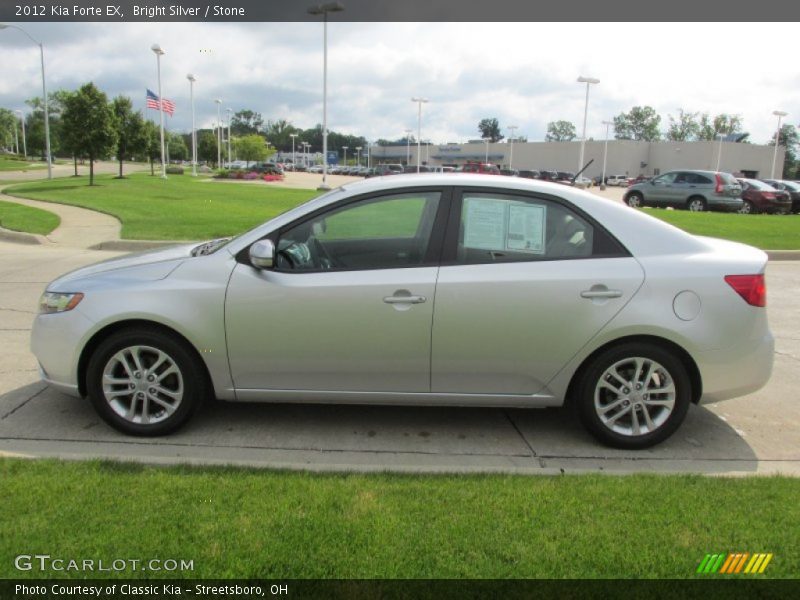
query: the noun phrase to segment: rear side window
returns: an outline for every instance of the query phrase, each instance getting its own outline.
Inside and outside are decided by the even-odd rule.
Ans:
[[[462,200],[456,262],[462,264],[480,264],[494,262],[517,262],[582,258],[598,256],[627,256],[623,248],[603,229],[594,225],[566,206],[551,200],[510,195],[478,192],[465,192]]]
[[[714,182],[709,178],[704,175],[696,173],[686,173],[686,182],[692,184],[704,184],[709,185]]]
[[[736,179],[732,174],[728,173],[721,172],[719,175],[723,182],[728,185],[738,185],[738,181]]]

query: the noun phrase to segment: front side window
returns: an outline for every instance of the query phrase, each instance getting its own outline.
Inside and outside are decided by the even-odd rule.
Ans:
[[[655,184],[660,184],[664,185],[666,184],[670,184],[674,182],[679,172],[669,172],[657,177],[653,180]]]
[[[284,271],[353,270],[421,266],[425,261],[440,200],[441,192],[408,192],[401,194],[365,199],[332,210],[292,226],[280,234],[277,244],[276,268]]]

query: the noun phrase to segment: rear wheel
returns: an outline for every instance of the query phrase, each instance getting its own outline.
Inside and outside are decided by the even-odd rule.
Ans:
[[[694,212],[702,212],[707,210],[707,206],[705,200],[700,197],[693,197],[688,199],[687,206],[687,210]]]
[[[642,194],[638,192],[631,192],[626,196],[626,200],[627,205],[633,208],[641,208],[644,204],[644,200]]]
[[[113,427],[125,433],[143,436],[163,435],[172,432],[184,424],[199,406],[207,393],[206,375],[198,360],[186,345],[174,337],[155,329],[126,329],[115,333],[101,343],[90,359],[87,369],[87,389],[89,397],[100,416]]]
[[[578,386],[578,410],[582,423],[598,440],[610,446],[627,449],[639,449],[652,446],[668,438],[679,426],[686,416],[691,399],[691,383],[684,364],[672,353],[656,345],[645,343],[627,343],[606,350],[596,357],[584,371]]]

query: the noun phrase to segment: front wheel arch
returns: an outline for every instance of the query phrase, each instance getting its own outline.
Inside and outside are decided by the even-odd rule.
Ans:
[[[689,353],[679,345],[665,338],[649,335],[634,335],[615,339],[597,348],[583,360],[570,379],[565,399],[565,405],[572,407],[574,406],[578,387],[588,366],[593,363],[596,357],[614,346],[630,343],[649,343],[660,347],[675,354],[683,364],[689,376],[692,390],[691,400],[693,404],[698,404],[702,395],[702,379],[696,363]]]
[[[213,393],[214,387],[208,367],[195,347],[186,337],[174,329],[160,323],[143,319],[129,319],[107,325],[94,334],[85,345],[78,360],[77,375],[78,387],[80,395],[85,398],[87,394],[87,372],[89,361],[96,350],[103,341],[118,331],[131,328],[154,330],[177,339],[181,343],[193,354],[197,362],[201,366],[206,379],[206,389]]]

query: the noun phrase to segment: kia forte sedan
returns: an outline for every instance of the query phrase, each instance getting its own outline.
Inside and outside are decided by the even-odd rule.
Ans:
[[[624,448],[645,448],[666,439],[681,424],[691,403],[719,401],[749,393],[763,386],[771,374],[774,347],[766,316],[765,253],[742,244],[691,235],[626,206],[567,186],[520,178],[462,174],[414,174],[372,179],[345,185],[277,217],[235,238],[182,246],[110,260],[64,275],[47,286],[32,332],[32,348],[39,361],[43,379],[60,390],[89,398],[104,420],[130,435],[163,435],[183,425],[207,398],[244,402],[349,403],[507,407],[573,407],[586,428],[603,443]]]

